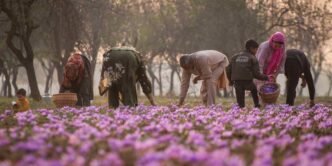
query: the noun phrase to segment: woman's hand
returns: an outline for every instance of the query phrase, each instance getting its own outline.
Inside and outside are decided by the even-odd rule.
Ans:
[[[268,81],[271,82],[276,82],[276,78],[275,75],[271,74],[272,75],[268,75]]]

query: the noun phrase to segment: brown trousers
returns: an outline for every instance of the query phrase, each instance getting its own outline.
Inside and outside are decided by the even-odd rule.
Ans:
[[[212,77],[203,81],[201,87],[200,92],[202,99],[203,103],[208,106],[216,104],[215,103],[215,101],[216,91],[219,85],[219,81],[220,77],[223,73],[226,67],[226,66],[222,61],[212,72]]]

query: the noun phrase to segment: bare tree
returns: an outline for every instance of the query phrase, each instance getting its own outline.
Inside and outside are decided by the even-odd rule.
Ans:
[[[53,76],[55,69],[54,63],[51,61],[47,60],[39,59],[39,61],[42,66],[44,72],[46,76],[46,78],[44,90],[44,94],[50,94],[50,88],[52,87],[53,81]]]
[[[10,80],[10,76],[8,71],[6,67],[5,66],[4,62],[1,58],[0,61],[1,71],[0,75],[1,73],[3,74],[5,78],[5,82],[4,83],[1,91],[2,91],[4,96],[11,97],[12,97],[12,94]]]
[[[294,19],[297,20],[297,25],[289,28],[291,36],[295,36],[296,38],[291,40],[294,42],[292,44],[297,47],[306,52],[310,62],[311,62],[313,75],[315,84],[317,83],[318,79],[321,74],[323,70],[323,63],[325,59],[326,54],[325,47],[332,38],[332,31],[331,33],[332,25],[332,12],[328,8],[329,5],[332,5],[331,1],[327,0],[323,1],[320,3],[313,1],[308,1],[292,0],[288,2],[288,6],[291,12],[294,16]]]
[[[4,80],[2,92],[4,92],[4,96],[12,97],[12,91],[11,86],[13,86],[14,90],[14,94],[18,89],[18,87],[16,82],[18,73],[18,68],[22,66],[15,57],[13,58],[14,55],[13,54],[7,47],[2,47],[1,49],[0,47],[1,57],[0,59],[1,65],[0,73],[3,73],[5,77],[5,82]],[[10,84],[10,79],[12,79],[12,81]]]
[[[41,99],[34,67],[33,65],[34,55],[33,49],[30,40],[32,33],[38,26],[33,22],[33,18],[31,16],[32,5],[34,4],[35,0],[1,0],[0,3],[1,10],[6,14],[10,21],[10,28],[7,33],[7,37],[6,42],[11,51],[12,51],[24,67],[27,73],[29,85],[31,90],[31,97],[37,100]],[[22,43],[24,50],[20,50],[15,44],[16,40]]]

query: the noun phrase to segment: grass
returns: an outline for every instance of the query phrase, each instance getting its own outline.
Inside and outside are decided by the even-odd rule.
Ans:
[[[35,101],[31,98],[29,99],[30,103],[31,109],[38,109],[43,108],[50,109],[55,108],[55,106],[52,102],[51,99],[39,101]],[[163,96],[163,97],[156,96],[155,99],[156,104],[166,106],[176,104],[178,103],[178,98],[177,96],[167,97]],[[11,109],[11,102],[16,100],[16,98],[12,98],[0,97],[0,113],[5,110]],[[226,98],[222,97],[221,98],[217,98],[216,103],[224,106],[226,110],[230,108],[232,104],[236,103],[236,99],[233,97]],[[201,100],[199,97],[188,97],[185,102],[185,106],[189,106],[190,107],[195,106],[202,105]],[[92,103],[92,105],[100,106],[103,105],[107,105],[107,97],[96,96]],[[316,103],[321,103],[330,106],[332,106],[332,97],[318,97],[315,99]],[[308,103],[309,99],[308,97],[297,97],[295,103],[296,105],[304,103]],[[253,107],[252,97],[246,97],[245,101],[246,105],[249,109]],[[141,103],[146,104],[144,105],[149,105],[149,103],[145,96],[140,96],[138,100],[140,104]],[[279,105],[280,104],[285,103],[285,96],[280,96],[278,100]]]

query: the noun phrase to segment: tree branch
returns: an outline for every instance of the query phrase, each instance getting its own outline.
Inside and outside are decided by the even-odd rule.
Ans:
[[[21,49],[16,48],[13,42],[13,40],[15,35],[16,29],[15,24],[14,26],[12,21],[11,26],[11,28],[9,32],[8,31],[8,35],[6,41],[6,42],[8,46],[13,52],[17,57],[22,64],[24,64],[25,59],[21,51],[19,50]]]

